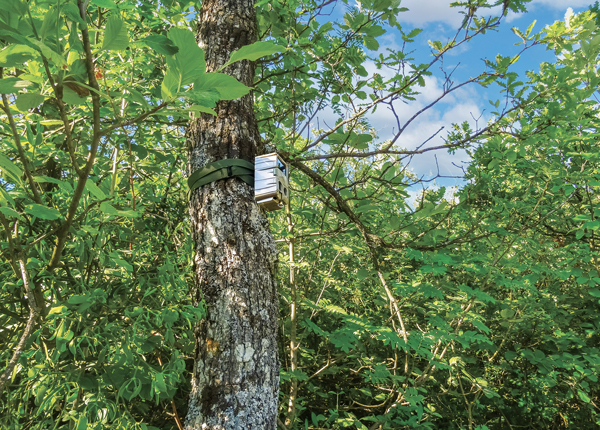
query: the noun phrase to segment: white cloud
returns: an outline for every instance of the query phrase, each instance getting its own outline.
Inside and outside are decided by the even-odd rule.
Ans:
[[[441,22],[452,27],[453,30],[458,28],[463,22],[465,15],[460,12],[465,12],[467,8],[461,7],[450,7],[451,0],[403,0],[401,5],[408,8],[409,10],[398,15],[398,22],[409,24],[419,27],[432,22]],[[484,16],[501,14],[501,6],[485,9]]]
[[[405,0],[400,4],[404,7],[408,7],[409,11],[401,13],[398,17],[399,22],[411,24],[418,27],[431,22],[443,22],[452,26],[457,26],[461,24],[465,15],[459,14],[460,8],[450,8],[450,0]]]
[[[574,8],[578,8],[583,7],[587,9],[587,7],[595,2],[592,0],[534,0],[526,6],[543,6],[548,7],[553,9],[564,10],[569,7]]]
[[[433,106],[422,113],[411,122],[402,133],[395,145],[397,149],[415,150],[419,147],[423,148],[443,145],[443,139],[451,129],[454,123],[462,124],[465,120],[470,123],[472,129],[485,126],[485,119],[480,119],[476,125],[476,121],[481,115],[481,109],[478,104],[481,99],[473,89],[468,88],[459,89],[447,95]],[[404,127],[409,120],[418,112],[436,100],[443,92],[443,82],[441,78],[434,76],[424,76],[425,87],[419,89],[422,93],[416,96],[416,100],[406,103],[399,100],[394,103],[394,112],[386,105],[380,105],[374,114],[370,114],[366,117],[377,133],[379,141],[387,141],[394,138],[400,127]],[[469,159],[464,151],[458,151],[454,154],[450,154],[445,150],[441,149],[414,156],[410,161],[410,169],[419,176],[430,178],[438,174],[443,175],[461,175],[462,171],[452,164],[462,165]],[[322,111],[319,119],[322,127],[324,122],[331,126],[336,122],[337,116],[329,108]],[[370,74],[377,72],[385,79],[391,79],[395,73],[388,70],[377,70],[372,62],[363,64]]]
[[[456,29],[462,22],[465,16],[459,12],[464,10],[464,8],[454,7],[450,7],[451,0],[402,0],[401,6],[409,8],[409,11],[398,14],[398,21],[402,23],[409,24],[419,27],[432,22],[441,22],[450,26]],[[541,9],[547,9],[565,11],[568,7],[575,8],[586,8],[595,1],[591,0],[534,0],[530,3],[526,4],[527,11],[538,11]],[[509,11],[505,21],[509,23],[524,15]],[[495,8],[486,10],[485,15],[500,14],[501,6]]]
[[[506,22],[507,24],[513,22],[513,21],[518,19],[524,15],[522,14],[516,13],[512,11],[509,11],[506,17]]]

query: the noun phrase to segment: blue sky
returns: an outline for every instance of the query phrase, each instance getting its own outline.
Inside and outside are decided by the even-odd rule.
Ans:
[[[589,9],[590,0],[535,0],[527,5],[528,12],[520,14],[509,13],[496,32],[488,32],[460,48],[456,54],[445,60],[447,68],[457,64],[455,75],[459,81],[483,70],[483,58],[494,59],[498,53],[505,56],[516,55],[523,47],[514,45],[522,40],[510,29],[515,26],[524,32],[535,20],[534,33],[541,31],[545,26],[563,18],[569,6],[576,13]],[[476,85],[472,85],[464,90],[459,90],[458,95],[442,103],[415,126],[412,133],[415,139],[413,144],[422,140],[425,135],[424,131],[438,130],[442,125],[448,131],[451,122],[469,121],[474,128],[474,118],[480,118],[479,124],[485,124],[490,115],[491,107],[488,100],[501,98],[498,87],[492,86],[485,88]],[[463,19],[457,8],[449,8],[449,0],[405,0],[400,4],[410,9],[399,17],[400,22],[407,28],[418,27],[424,30],[417,41],[418,50],[423,56],[415,60],[426,61],[429,54],[427,41],[436,39],[444,41],[453,36]],[[537,46],[525,52],[518,61],[514,70],[525,78],[525,70],[538,70],[541,62],[554,60],[554,54],[546,50],[544,46]],[[460,174],[460,170],[453,166],[452,162],[459,164],[467,159],[463,153],[458,153],[453,157],[443,154],[438,154],[438,163],[443,173],[451,174]],[[427,175],[434,172],[435,160],[430,156],[419,160],[415,159],[412,164],[416,173]],[[439,89],[441,78],[433,81],[432,95],[425,98],[430,99]],[[438,183],[452,185],[457,180],[438,180]]]
[[[547,25],[563,19],[569,6],[576,13],[587,10],[593,0],[535,0],[527,5],[528,12],[520,14],[509,13],[502,23],[497,32],[489,32],[460,47],[455,54],[448,56],[443,63],[446,69],[457,67],[454,76],[459,82],[484,70],[483,58],[494,59],[498,53],[505,56],[517,54],[523,47],[514,45],[521,40],[510,28],[517,27],[524,32],[532,22],[537,21],[532,32],[537,33]],[[498,87],[483,88],[476,85],[471,85],[442,100],[409,126],[398,142],[398,146],[413,149],[442,127],[444,131],[430,141],[431,146],[442,144],[442,137],[451,129],[452,123],[461,123],[466,120],[475,128],[477,118],[480,126],[484,126],[490,117],[492,108],[487,100],[501,98]],[[398,18],[406,34],[415,27],[424,29],[413,44],[415,63],[424,63],[432,60],[428,40],[439,40],[443,42],[453,37],[465,17],[459,13],[460,9],[449,7],[451,0],[403,0],[401,6],[409,8],[408,12],[401,13]],[[460,175],[462,171],[452,165],[468,162],[467,154],[459,151],[453,156],[441,151],[437,153],[437,163],[432,153],[414,158],[410,166],[417,175],[427,177],[436,173],[438,166],[442,175]],[[409,104],[398,103],[395,107],[400,114],[401,119],[405,120],[440,94],[443,81],[440,70],[435,67],[433,76],[426,79],[426,85],[416,102]],[[541,62],[552,62],[555,56],[541,45],[527,51],[520,59],[515,70],[526,79],[524,72],[528,70],[538,70]],[[390,112],[380,108],[368,118],[382,140],[393,137],[396,120]],[[380,41],[380,53],[387,47],[398,49],[402,39],[395,32],[389,32],[382,37],[385,42]],[[435,181],[439,185],[461,185],[461,179],[441,179]],[[331,125],[336,122],[331,112],[325,112],[321,119]],[[377,70],[372,62],[366,62],[365,66],[370,73],[383,73]],[[332,13],[331,18],[345,11],[337,9]]]

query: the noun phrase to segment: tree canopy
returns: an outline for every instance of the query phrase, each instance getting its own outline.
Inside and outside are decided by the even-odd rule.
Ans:
[[[594,13],[572,14],[537,33],[515,30],[523,50],[512,58],[491,53],[480,71],[457,83],[442,60],[502,25],[507,12],[525,11],[525,0],[456,2],[465,18],[452,40],[430,41],[430,61],[419,65],[413,52],[419,30],[405,31],[397,17],[404,9],[399,1],[257,1],[259,42],[236,51],[228,61],[255,60],[257,73],[252,89],[219,71],[207,74],[204,53],[195,42],[197,2],[4,0],[0,15],[0,175],[0,427],[8,429],[181,429],[187,409],[196,325],[205,315],[204,303],[189,295],[193,284],[184,129],[190,118],[215,114],[218,101],[235,99],[252,92],[261,137],[291,164],[291,208],[268,215],[279,250],[279,354],[282,366],[278,425],[284,429],[593,429],[600,425],[600,269],[598,265],[600,220],[600,168],[598,100],[600,37]],[[403,140],[416,118],[468,84],[501,89],[502,99],[489,101],[495,110],[487,122],[474,128],[465,120],[445,135],[434,129],[418,148],[407,148]],[[459,189],[429,186],[434,178],[418,176],[410,168],[410,160],[436,150],[440,155],[461,150],[470,157]],[[434,72],[443,80],[442,93],[406,120],[394,112],[398,104],[412,105]],[[538,44],[555,53],[555,60],[521,76],[512,70],[517,60]],[[394,137],[382,140],[370,122],[386,108],[395,114]],[[393,31],[401,35],[401,50],[382,50],[383,37]],[[425,188],[414,201],[408,194],[419,184]],[[325,111],[332,122],[319,120]]]

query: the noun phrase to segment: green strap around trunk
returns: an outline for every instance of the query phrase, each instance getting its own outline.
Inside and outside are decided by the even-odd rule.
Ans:
[[[195,171],[188,179],[189,193],[202,186],[218,180],[233,177],[238,177],[249,185],[254,187],[254,164],[248,161],[240,159],[225,159],[214,162],[208,164],[202,168]]]

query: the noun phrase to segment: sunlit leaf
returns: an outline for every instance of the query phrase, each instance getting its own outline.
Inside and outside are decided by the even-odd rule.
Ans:
[[[99,7],[109,9],[113,9],[117,8],[117,7],[113,0],[91,0],[91,3],[94,4]]]
[[[166,59],[169,70],[175,75],[179,75],[180,87],[190,84],[196,79],[205,73],[206,67],[204,52],[198,45],[192,32],[186,29],[174,28],[167,33],[169,38],[179,50],[175,55],[167,56]]]
[[[196,113],[207,113],[217,117],[217,113],[212,109],[211,108],[199,105],[194,105],[190,107],[185,110],[190,111]]]
[[[116,13],[108,18],[105,31],[104,32],[104,38],[102,46],[102,50],[124,50],[129,44],[127,28],[125,24]]]
[[[24,211],[29,214],[41,219],[47,220],[51,220],[60,218],[61,216],[60,212],[57,209],[37,204],[29,204],[31,205],[25,206]]]
[[[22,220],[23,220],[22,216],[15,210],[11,208],[5,207],[0,206],[0,212],[5,216],[9,218],[16,218]]]
[[[78,23],[79,24],[85,25],[85,21],[81,18],[80,12],[78,8],[75,4],[71,3],[66,3],[62,5],[62,10],[65,15],[74,22]]]
[[[165,36],[161,35],[152,35],[143,39],[143,41],[147,46],[156,51],[164,55],[173,55],[178,53],[179,49],[170,39]]]
[[[232,53],[230,60],[225,64],[228,65],[243,60],[247,60],[254,61],[262,57],[275,53],[279,52],[283,52],[285,49],[270,42],[259,41],[254,43],[250,45],[246,45],[242,47],[236,51]]]
[[[208,73],[201,76],[198,80],[194,82],[194,86],[193,93],[201,92],[205,90],[214,90],[218,91],[221,100],[231,100],[239,98],[249,93],[251,88],[244,85],[231,76],[219,73]]]
[[[30,109],[34,108],[40,105],[45,99],[43,95],[36,93],[22,93],[17,96],[16,103],[16,107],[21,111],[26,111]]]
[[[17,44],[13,45],[10,45],[1,51],[0,52],[0,67],[13,67],[17,66],[22,67],[25,62],[32,59],[39,58],[39,52],[30,46],[24,45]]]
[[[9,94],[14,93],[21,89],[25,88],[34,84],[30,81],[24,80],[14,77],[0,79],[0,94]]]

